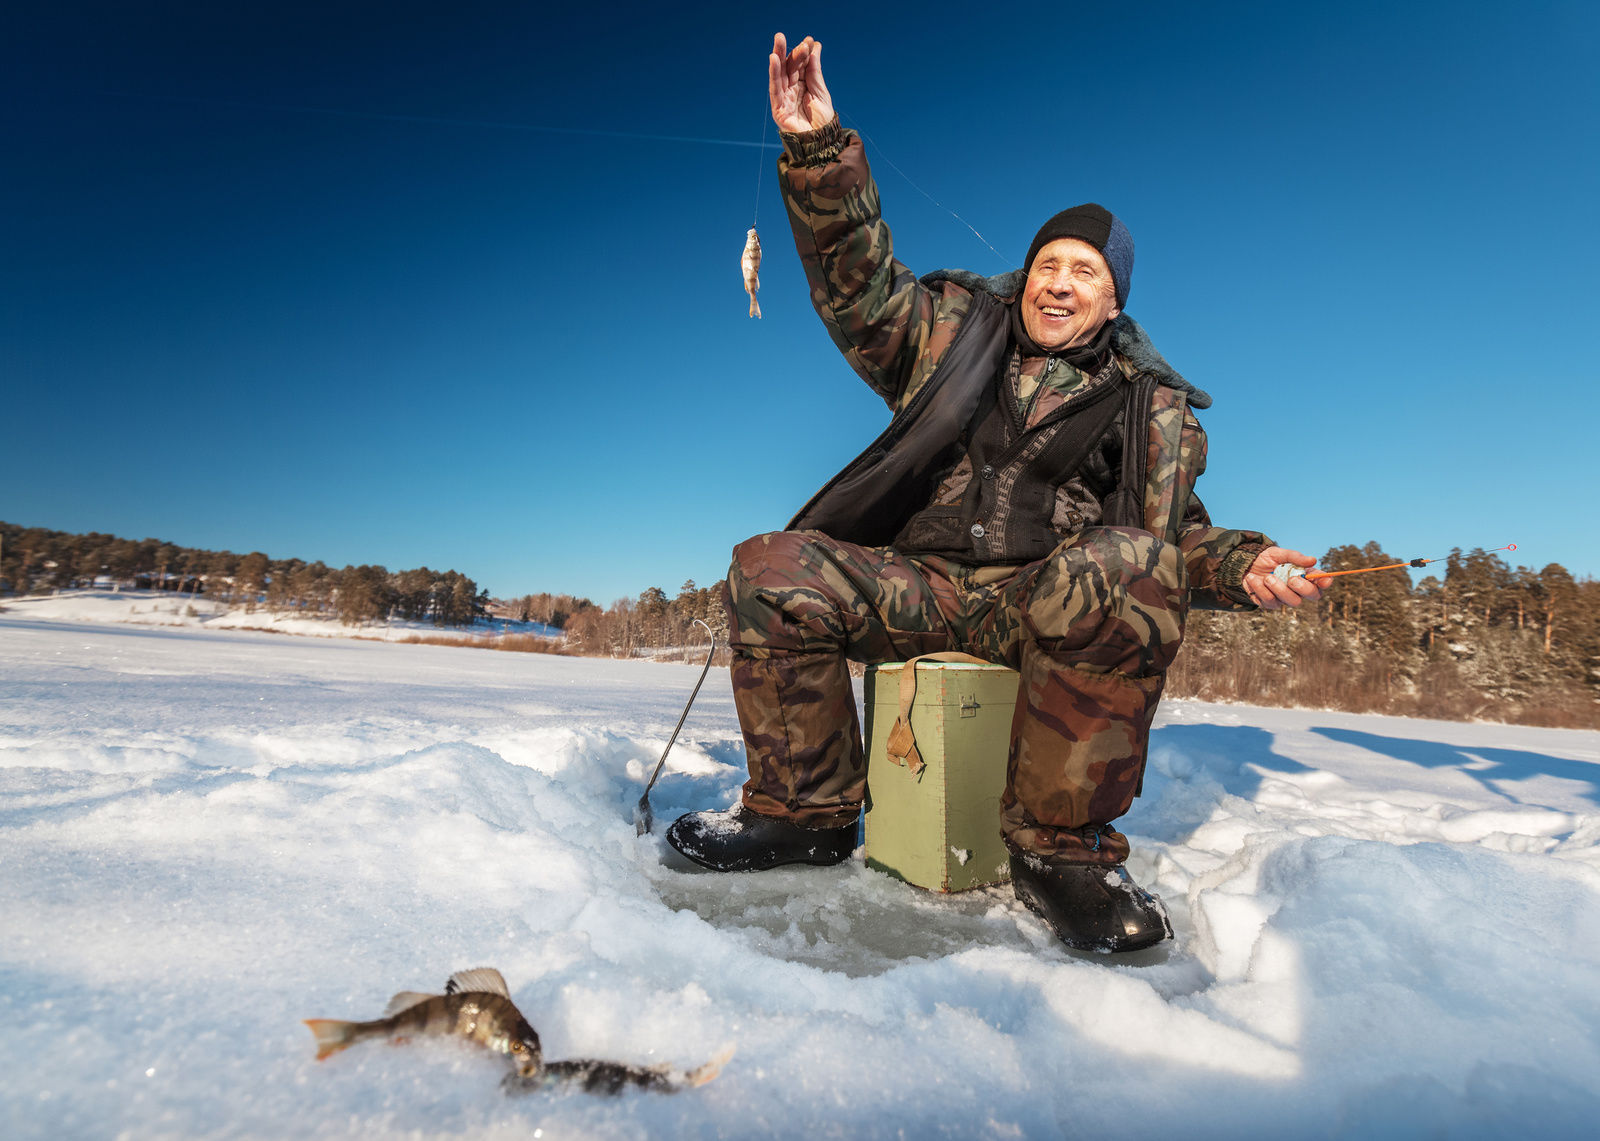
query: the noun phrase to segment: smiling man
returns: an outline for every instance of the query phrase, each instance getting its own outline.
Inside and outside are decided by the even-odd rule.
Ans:
[[[684,815],[668,831],[669,842],[699,864],[722,872],[841,862],[852,853],[865,786],[865,762],[847,660],[876,663],[957,649],[1017,669],[1022,676],[998,827],[1010,851],[1014,891],[1070,946],[1108,952],[1145,948],[1172,934],[1163,908],[1126,873],[1127,839],[1111,825],[1129,809],[1141,783],[1152,719],[1190,607],[1270,609],[1319,597],[1310,580],[1274,576],[1279,566],[1311,567],[1315,561],[1256,532],[1214,528],[1193,487],[1205,465],[1205,438],[1191,410],[1211,402],[1168,365],[1123,311],[1131,282],[1135,245],[1123,222],[1095,203],[1064,209],[1041,226],[1019,271],[991,279],[952,270],[918,279],[895,258],[858,135],[840,129],[821,71],[821,45],[808,38],[789,53],[780,34],[769,59],[769,94],[786,149],[779,166],[789,217],[815,305],[837,347],[894,412],[887,431],[808,503],[784,531],[757,536],[737,546],[728,580],[733,686],[750,769],[739,806]]]
[[[1063,211],[1047,222],[1037,235],[1025,263],[1027,274],[1022,296],[1021,312],[1025,329],[1036,345],[1049,352],[1085,344],[1108,322],[1118,316],[1124,299],[1133,264],[1133,242],[1125,227],[1102,206],[1087,204]],[[1114,271],[1108,259],[1115,259],[1118,269]]]

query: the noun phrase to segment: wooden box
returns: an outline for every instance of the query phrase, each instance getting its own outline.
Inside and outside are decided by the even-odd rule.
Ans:
[[[926,890],[953,892],[1009,881],[1009,856],[1000,836],[999,801],[1004,789],[1009,738],[1019,683],[1018,673],[1002,666],[921,661],[917,666],[911,726],[924,768],[918,773],[890,758],[888,741],[900,712],[903,662],[869,667],[865,680],[866,740],[868,759],[867,811],[864,818],[866,863]]]

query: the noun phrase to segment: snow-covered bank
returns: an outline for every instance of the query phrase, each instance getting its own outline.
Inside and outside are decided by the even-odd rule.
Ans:
[[[170,591],[96,589],[59,591],[53,594],[7,597],[0,601],[0,610],[16,619],[224,630],[250,630],[318,637],[339,637],[394,641],[420,636],[492,638],[505,634],[530,634],[538,637],[559,638],[562,632],[541,623],[482,618],[468,627],[438,627],[429,623],[396,619],[348,625],[331,616],[304,616],[260,606],[233,605]]]
[[[362,1136],[617,1137],[968,1137],[1589,1136],[1600,1094],[1600,734],[1175,703],[1164,707],[1144,796],[1125,823],[1137,846],[1132,871],[1166,898],[1179,936],[1175,948],[1117,960],[1067,954],[1003,888],[942,899],[896,883],[861,864],[721,878],[669,867],[660,837],[636,838],[629,813],[698,673],[697,667],[46,620],[12,609],[0,616],[0,1109],[25,1137]],[[503,1097],[497,1061],[450,1044],[364,1045],[318,1065],[301,1017],[374,1018],[394,990],[436,990],[453,969],[497,965],[551,1055],[696,1065],[730,1043],[739,1051],[717,1082],[681,1095]],[[725,679],[709,678],[653,800],[658,819],[736,797],[742,753]]]

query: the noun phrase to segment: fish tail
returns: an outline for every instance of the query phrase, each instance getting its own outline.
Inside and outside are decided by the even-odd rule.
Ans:
[[[692,1070],[685,1072],[682,1083],[689,1088],[701,1086],[716,1078],[735,1052],[735,1047],[729,1046],[708,1062]]]
[[[761,319],[761,311],[756,296],[752,292],[751,297],[749,315],[753,318]]]
[[[315,1036],[317,1047],[316,1059],[320,1061],[352,1044],[355,1040],[356,1023],[347,1021],[324,1019],[303,1020]]]

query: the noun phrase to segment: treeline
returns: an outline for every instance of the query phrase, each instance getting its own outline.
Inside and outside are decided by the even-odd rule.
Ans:
[[[721,587],[698,588],[691,579],[681,586],[676,597],[669,598],[660,587],[651,587],[635,599],[623,599],[604,610],[591,604],[571,615],[563,627],[569,651],[580,654],[627,657],[676,650],[690,655],[703,653],[707,641],[705,632],[693,624],[696,619],[706,622],[716,634],[718,646],[727,647],[727,622],[720,600]]]
[[[469,625],[487,612],[488,594],[457,571],[436,572],[425,567],[396,572],[372,564],[338,569],[298,559],[274,559],[259,551],[244,554],[191,548],[152,538],[137,541],[100,533],[74,534],[0,523],[0,592],[16,594],[107,585],[187,594],[252,609],[336,617],[348,625],[396,618],[449,626]]]
[[[1168,680],[1168,695],[1278,706],[1298,706],[1454,720],[1482,719],[1563,727],[1600,727],[1600,581],[1576,579],[1558,563],[1537,570],[1508,566],[1498,555],[1480,550],[1451,553],[1442,577],[1430,576],[1413,586],[1409,573],[1398,569],[1336,578],[1321,601],[1296,609],[1245,615],[1191,611],[1185,642]],[[706,642],[691,620],[698,617],[716,629],[719,645],[727,645],[726,621],[719,600],[720,586],[699,590],[691,580],[671,600],[657,587],[603,610],[590,604],[567,620],[567,652],[620,657],[665,652],[695,657]],[[1370,543],[1333,548],[1319,562],[1319,569],[1346,570],[1404,562]]]
[[[1243,615],[1191,611],[1183,649],[1168,677],[1168,695],[1457,720],[1475,718],[1566,727],[1600,727],[1600,581],[1575,578],[1560,564],[1511,568],[1498,554],[1480,549],[1450,554],[1442,576],[1429,576],[1414,586],[1404,569],[1336,578],[1321,601],[1293,610]],[[0,594],[60,589],[107,583],[192,594],[247,607],[336,617],[348,623],[398,618],[447,626],[468,625],[488,611],[488,595],[457,571],[388,571],[380,566],[347,566],[336,571],[323,564],[181,547],[155,539],[136,541],[100,534],[76,535],[0,523]],[[707,622],[725,648],[728,634],[719,585],[700,589],[691,579],[671,598],[657,586],[605,608],[569,594],[532,594],[495,605],[496,614],[561,629],[563,640],[527,639],[529,648],[593,656],[700,655],[706,639],[694,620]],[[1375,567],[1404,561],[1370,544],[1332,548],[1318,563],[1327,571]]]
[[[1443,577],[1429,576],[1414,586],[1404,569],[1335,578],[1320,602],[1295,609],[1245,616],[1192,611],[1184,646],[1169,677],[1168,694],[1273,705],[1290,705],[1456,720],[1476,718],[1565,727],[1600,727],[1600,581],[1576,578],[1554,562],[1539,570],[1508,566],[1496,553],[1455,550],[1446,562]],[[1370,543],[1331,549],[1318,568],[1336,571],[1404,562]]]
[[[591,600],[566,594],[546,593],[525,595],[508,601],[495,602],[493,609],[496,614],[502,617],[511,616],[520,621],[538,623],[557,629],[563,629],[573,615],[589,610],[600,609]]]

